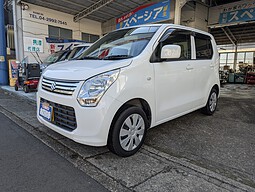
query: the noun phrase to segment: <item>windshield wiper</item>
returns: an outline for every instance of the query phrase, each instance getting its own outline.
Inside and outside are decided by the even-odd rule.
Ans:
[[[125,59],[133,57],[129,55],[110,55],[112,56],[108,56],[102,59],[106,60],[112,60]]]

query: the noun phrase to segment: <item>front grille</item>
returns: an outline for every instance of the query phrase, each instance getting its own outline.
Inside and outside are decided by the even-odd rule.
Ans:
[[[56,80],[45,78],[43,78],[42,83],[42,89],[47,90],[47,91],[59,94],[68,95],[72,95],[79,83],[79,81],[66,81]]]
[[[42,98],[41,99],[41,104],[42,102],[46,102],[48,103],[53,107],[53,111],[54,117],[51,123],[57,126],[66,130],[71,131],[75,130],[77,127],[76,118],[74,108],[72,108],[72,107],[59,104],[46,100]]]

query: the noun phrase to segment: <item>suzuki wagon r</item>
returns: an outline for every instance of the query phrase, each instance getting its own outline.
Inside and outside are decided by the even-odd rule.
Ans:
[[[219,95],[219,56],[214,38],[211,34],[191,28],[172,24],[153,24],[130,27],[114,31],[101,38],[85,51],[78,59],[50,65],[42,74],[39,84],[37,96],[37,116],[39,121],[51,129],[79,143],[94,146],[108,146],[109,150],[120,156],[127,157],[137,152],[143,143],[148,129],[201,108],[205,114],[211,115],[215,112]]]

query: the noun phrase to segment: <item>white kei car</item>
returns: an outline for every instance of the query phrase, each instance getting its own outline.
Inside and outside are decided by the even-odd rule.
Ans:
[[[219,72],[219,56],[214,38],[211,34],[191,28],[172,24],[152,24],[126,28],[114,31],[101,38],[86,50],[78,60],[73,60],[51,65],[44,71],[40,80],[37,95],[37,116],[39,121],[51,129],[79,143],[95,146],[103,146],[107,145],[110,150],[116,154],[124,157],[132,155],[137,152],[143,143],[148,129],[201,108],[205,114],[211,115],[215,112],[220,91]]]

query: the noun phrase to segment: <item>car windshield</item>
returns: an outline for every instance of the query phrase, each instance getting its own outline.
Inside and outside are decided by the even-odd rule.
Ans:
[[[147,26],[143,26],[141,27],[137,27],[124,29],[112,32],[108,34],[102,38],[86,50],[78,59],[102,59],[109,60],[122,59],[131,58],[136,56],[140,54],[144,49],[152,37],[158,29],[160,27],[156,26],[149,27]]]
[[[62,56],[64,52],[63,51],[59,51],[57,52],[56,52],[50,55],[45,59],[43,63],[48,64],[52,64],[58,61],[61,56],[62,58]]]

